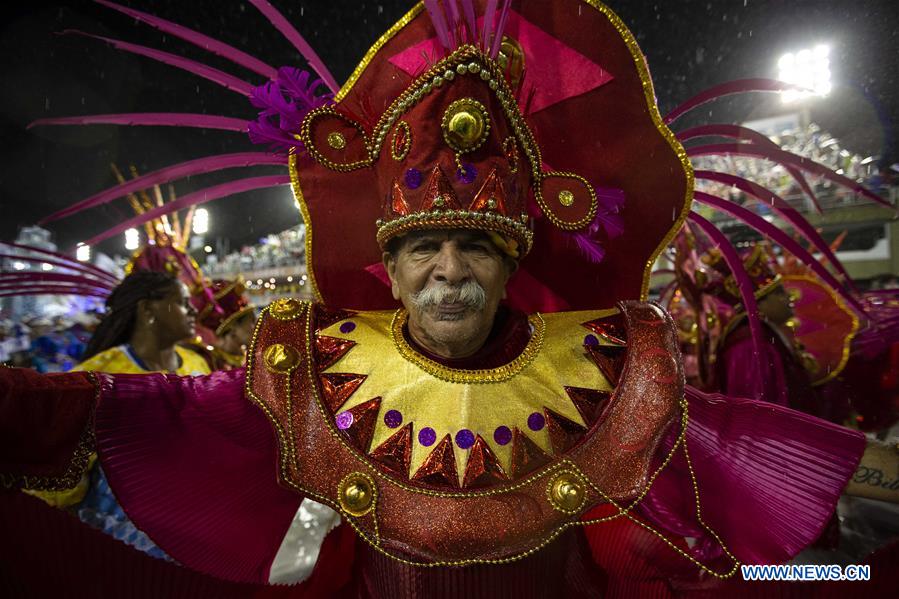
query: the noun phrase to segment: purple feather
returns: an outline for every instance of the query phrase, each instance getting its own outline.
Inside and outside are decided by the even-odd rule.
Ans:
[[[757,369],[757,376],[763,379],[767,378],[767,373],[762,361],[763,353],[763,347],[760,320],[757,303],[755,299],[753,284],[737,252],[725,235],[711,223],[695,212],[690,212],[687,217],[702,229],[709,238],[717,245],[737,284],[747,316],[750,329],[751,341]],[[762,399],[766,399],[762,389]]]
[[[183,26],[149,14],[104,0],[95,0],[97,3],[130,16],[135,19],[143,22],[163,32],[177,37],[251,70],[268,79],[273,79],[277,76],[274,68],[250,55],[227,44]]]
[[[254,144],[268,146],[273,153],[286,154],[293,150],[302,148],[301,142],[288,134],[278,126],[273,124],[261,118],[257,121],[250,123],[248,132],[250,140]]]
[[[495,59],[499,52],[511,2],[510,0],[504,0],[500,13],[489,54],[491,58]]]
[[[49,256],[65,261],[71,259],[70,257],[60,253],[33,247],[27,245],[10,242],[0,242],[0,244],[42,255]],[[117,282],[118,280],[114,275],[98,267],[88,263],[81,263],[85,270],[89,270],[101,277]]]
[[[747,139],[762,146],[777,150],[782,149],[766,136],[749,128],[738,125],[728,124],[714,124],[696,127],[680,132],[676,136],[682,143],[693,138],[705,136],[716,136],[727,137],[739,140]],[[810,198],[818,213],[822,214],[823,212],[815,194],[800,170],[792,165],[784,165],[785,168],[799,185],[805,194]]]
[[[117,49],[144,56],[171,66],[179,68],[206,79],[245,96],[249,96],[252,90],[252,85],[231,75],[203,64],[169,53],[115,39],[99,36],[76,30],[64,30],[62,34],[75,34],[107,42]]]
[[[792,153],[777,149],[763,147],[750,143],[738,143],[734,144],[714,144],[699,146],[687,149],[688,156],[719,155],[733,154],[767,159],[785,165],[793,165],[807,172],[819,175],[887,207],[895,208],[890,202],[873,193],[862,185],[848,178],[833,172],[830,168]]]
[[[283,157],[257,152],[242,152],[201,158],[180,163],[140,176],[122,184],[110,188],[56,212],[38,222],[41,224],[64,218],[93,207],[101,205],[130,193],[136,192],[157,185],[168,183],[181,178],[228,169],[261,165],[282,165],[286,162]]]
[[[290,184],[290,175],[274,175],[246,178],[229,182],[196,191],[160,206],[127,220],[112,228],[83,242],[88,245],[94,245],[106,239],[122,233],[129,228],[138,227],[147,222],[173,212],[186,208],[247,191]]]
[[[724,96],[752,92],[774,92],[792,90],[805,90],[805,88],[774,79],[762,78],[753,78],[730,81],[705,90],[675,108],[664,117],[664,123],[669,124],[687,112],[700,105]]]
[[[695,200],[731,215],[781,246],[801,260],[848,303],[857,311],[864,314],[864,309],[856,299],[845,291],[842,284],[805,249],[789,235],[749,210],[716,196],[702,192],[696,191],[694,195]]]
[[[451,35],[441,6],[438,0],[424,0],[424,4],[429,15],[440,43],[448,52],[452,50]]]
[[[109,114],[39,119],[34,121],[26,127],[29,129],[36,126],[61,125],[85,125],[104,124],[134,126],[165,126],[203,128],[225,130],[246,133],[249,121],[228,117],[191,113],[125,113],[121,114]]]
[[[797,211],[778,195],[763,187],[749,180],[730,174],[698,170],[694,174],[697,179],[717,181],[740,189],[758,201],[764,203],[791,225],[819,252],[820,252],[843,277],[845,282],[855,291],[854,283],[842,264],[814,227]]]
[[[468,34],[467,43],[477,43],[477,25],[476,14],[473,0],[461,0],[463,13],[467,27]]]
[[[291,25],[288,20],[266,0],[249,0],[301,54],[305,58],[309,65],[321,78],[332,93],[337,93],[339,86],[333,76],[322,61],[298,31]]]
[[[491,40],[490,36],[493,31],[493,23],[495,16],[498,0],[487,0],[486,6],[483,18],[481,38],[481,47],[484,52],[488,52],[491,45]]]

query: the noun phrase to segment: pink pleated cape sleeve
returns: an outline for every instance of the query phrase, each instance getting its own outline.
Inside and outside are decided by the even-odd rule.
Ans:
[[[189,567],[229,581],[267,583],[270,566],[303,496],[279,486],[277,479],[277,447],[272,428],[260,410],[244,398],[244,369],[240,369],[199,377],[180,377],[172,375],[101,375],[101,398],[96,413],[96,443],[100,460],[114,494],[131,520],[173,559]]]
[[[702,518],[722,539],[741,563],[764,564],[785,562],[817,539],[833,514],[839,497],[857,466],[866,445],[864,434],[773,403],[703,393],[691,387],[686,387],[689,413],[686,441],[701,499]],[[641,515],[657,526],[673,534],[696,539],[692,552],[700,561],[709,562],[723,553],[710,534],[698,524],[691,476],[683,452],[680,448],[670,463],[656,480],[641,505]],[[667,446],[673,443],[676,431],[672,431]]]

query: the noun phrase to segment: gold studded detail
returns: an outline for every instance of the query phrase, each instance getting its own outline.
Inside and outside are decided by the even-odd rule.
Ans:
[[[291,320],[295,318],[301,313],[303,304],[300,301],[293,298],[279,298],[271,303],[269,309],[269,313],[278,320]]]
[[[547,495],[550,502],[555,509],[569,515],[575,514],[584,506],[586,499],[586,485],[582,477],[573,471],[565,470],[556,475],[549,484],[547,491]]]
[[[409,125],[406,121],[400,120],[393,132],[390,148],[391,157],[397,161],[402,161],[408,154],[411,148],[412,142],[412,133]]]
[[[369,476],[360,472],[354,472],[347,475],[338,486],[338,501],[341,509],[352,517],[362,517],[372,510],[376,502],[377,496],[377,491],[374,480]]]
[[[287,374],[300,363],[300,355],[298,351],[290,346],[278,343],[267,346],[263,353],[263,358],[266,369],[277,374]]]
[[[469,152],[478,148],[486,141],[490,128],[490,123],[487,111],[483,104],[471,98],[462,98],[451,103],[444,113],[441,123],[444,138],[449,146],[460,153]]]
[[[561,190],[558,195],[558,199],[560,204],[566,207],[573,205],[574,201],[574,195],[571,191],[567,190]]]
[[[327,142],[330,147],[334,149],[340,150],[346,148],[346,140],[342,133],[334,131],[328,134],[327,137]]]

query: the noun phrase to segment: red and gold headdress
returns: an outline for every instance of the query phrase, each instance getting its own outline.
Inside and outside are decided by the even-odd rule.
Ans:
[[[244,294],[245,290],[244,281],[240,278],[233,280],[213,280],[211,287],[212,295],[211,299],[204,295],[192,297],[191,301],[198,313],[197,317],[200,324],[214,332],[218,336],[224,335],[233,324],[244,315],[251,313],[256,309],[249,302]]]
[[[508,5],[492,14],[476,1],[471,13],[444,11],[437,2],[416,6],[379,40],[330,104],[310,111],[297,134],[305,152],[290,155],[291,180],[307,225],[307,259],[317,295],[328,304],[373,309],[395,306],[380,269],[381,251],[392,238],[414,229],[471,227],[497,234],[508,252],[520,258],[520,267],[508,285],[509,302],[522,309],[546,311],[611,306],[618,300],[646,296],[649,265],[685,216],[692,180],[687,158],[659,117],[644,61],[632,37],[613,13],[599,3],[562,2]]]
[[[701,257],[701,261],[707,268],[696,270],[696,282],[700,284],[702,292],[713,296],[731,306],[739,307],[743,301],[736,278],[718,250],[714,248]],[[758,301],[769,294],[781,284],[781,275],[776,272],[776,258],[770,245],[760,242],[741,255],[743,267],[751,282],[755,297]]]

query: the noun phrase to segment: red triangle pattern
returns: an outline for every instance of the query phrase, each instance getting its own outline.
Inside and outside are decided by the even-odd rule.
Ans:
[[[352,443],[356,449],[363,453],[367,453],[369,447],[373,436],[374,429],[377,419],[381,401],[381,397],[377,397],[358,405],[347,411],[354,417],[350,427],[341,431],[348,439]]]
[[[368,376],[349,373],[325,373],[320,375],[321,385],[324,402],[332,412],[336,412],[349,398],[365,380]]]
[[[315,339],[315,364],[318,372],[322,372],[335,363],[355,345],[355,341],[340,339],[323,335],[317,335]]]
[[[382,467],[403,479],[408,479],[408,474],[411,458],[412,424],[410,423],[393,435],[372,451],[370,454]]]
[[[607,406],[612,394],[610,391],[603,391],[576,387],[566,386],[565,390],[569,397],[576,406],[582,417],[589,427],[593,425],[601,416]]]
[[[513,478],[517,479],[542,466],[551,461],[551,457],[547,454],[515,426],[513,433],[511,470]]]
[[[586,346],[586,351],[605,377],[613,386],[617,385],[624,364],[626,352],[626,348],[617,346],[600,345],[596,346]]]
[[[586,428],[544,406],[544,413],[549,434],[554,454],[558,456],[566,452],[583,438],[586,432]]]
[[[451,184],[442,171],[439,166],[434,166],[431,172],[422,201],[420,211],[427,212],[435,209],[446,210],[462,210],[455,192]]]
[[[412,482],[418,482],[448,489],[457,489],[459,485],[454,452],[451,438],[448,433],[429,455],[412,477]]]
[[[475,196],[468,210],[482,212],[495,212],[507,216],[506,203],[506,195],[502,183],[494,168],[484,182],[481,188]],[[494,206],[490,207],[489,201],[493,200]]]
[[[606,317],[597,320],[586,322],[581,325],[609,341],[621,345],[626,345],[626,328],[615,321],[617,317]]]
[[[394,180],[391,195],[391,204],[392,216],[405,216],[409,214],[409,207],[402,188],[398,182]]]
[[[348,319],[355,315],[355,312],[346,310],[329,308],[319,304],[315,304],[315,329],[316,333],[329,327],[337,322]]]
[[[508,477],[486,441],[479,434],[470,452],[464,476],[463,488],[470,489],[489,487],[508,480]]]

